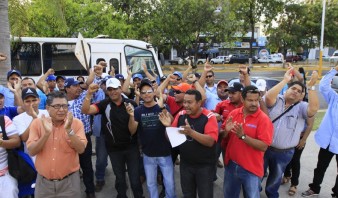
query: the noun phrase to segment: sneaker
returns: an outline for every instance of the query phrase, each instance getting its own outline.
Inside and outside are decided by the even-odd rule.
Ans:
[[[309,197],[314,196],[319,194],[317,192],[316,194],[313,190],[309,189],[308,190],[302,193],[302,197]]]

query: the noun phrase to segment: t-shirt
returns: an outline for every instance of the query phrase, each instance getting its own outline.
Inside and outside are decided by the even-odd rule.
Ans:
[[[3,107],[5,108],[0,109],[0,115],[4,115],[8,116],[11,120],[16,116],[18,115],[17,110],[18,107],[14,106],[9,107],[5,106]]]
[[[17,131],[14,125],[10,119],[6,116],[4,117],[5,121],[5,128],[7,136],[9,137],[13,135],[17,134]],[[0,147],[0,171],[4,169],[8,166],[7,159],[7,152],[5,148],[4,147]],[[2,133],[2,129],[0,126],[0,133]]]
[[[183,105],[179,105],[175,102],[175,98],[171,96],[167,96],[167,100],[166,103],[169,107],[171,112],[171,116],[172,115],[175,117],[179,112],[179,111],[183,109]]]
[[[237,135],[229,131],[228,138],[229,136],[229,141],[226,148],[225,158],[225,164],[228,164],[229,160],[231,160],[240,165],[241,167],[255,175],[262,177],[264,173],[263,168],[264,162],[263,158],[264,156],[264,152],[253,148],[243,141],[244,140],[239,139]],[[256,139],[263,141],[265,144],[269,145],[272,143],[273,131],[273,125],[271,121],[267,115],[259,109],[254,114],[248,115],[244,118],[243,107],[241,107],[232,111],[229,115],[233,117],[233,122],[241,123],[245,134],[250,137]]]
[[[157,103],[154,107],[146,107],[142,105],[136,108],[134,113],[135,119],[138,123],[138,130],[137,128],[138,133],[141,143],[143,153],[150,157],[154,157],[169,156],[171,153],[171,146],[165,134],[166,128],[161,122],[158,114],[162,111]]]
[[[36,89],[37,92],[39,96],[40,102],[38,108],[41,109],[45,109],[46,105],[47,96],[39,89]]]
[[[107,98],[99,102],[94,104],[98,110],[98,114],[102,114],[103,133],[105,137],[105,142],[107,151],[119,151],[124,150],[132,144],[137,144],[137,134],[131,135],[128,126],[130,116],[127,112],[125,107],[124,102],[130,103],[135,107],[138,105],[132,100],[124,98],[122,96],[122,102],[119,106],[112,102],[110,98]],[[109,122],[106,115],[106,114],[106,110],[109,115]]]
[[[182,162],[193,166],[204,165],[214,165],[216,160],[216,150],[215,143],[212,147],[208,147],[203,145],[190,137],[187,137],[187,141],[180,145],[180,154]],[[174,122],[172,123],[172,127],[176,127],[185,126],[185,119],[187,119],[189,124],[192,129],[199,133],[207,135],[213,138],[217,143],[218,135],[218,126],[216,118],[213,113],[208,110],[203,108],[200,114],[194,117],[187,115],[185,110],[179,112],[179,113],[175,118]]]

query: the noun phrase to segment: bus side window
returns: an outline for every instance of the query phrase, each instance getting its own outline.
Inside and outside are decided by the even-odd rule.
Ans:
[[[98,65],[100,61],[102,61],[106,62],[106,60],[102,58],[98,58],[96,61],[96,65]],[[107,69],[105,68],[103,68],[103,73],[106,73]]]
[[[113,67],[115,70],[115,74],[119,74],[120,73],[119,68],[119,60],[114,58],[112,59],[110,59],[110,65],[109,63],[110,67],[110,71]]]

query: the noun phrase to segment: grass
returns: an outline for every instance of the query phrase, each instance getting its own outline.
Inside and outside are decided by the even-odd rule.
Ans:
[[[312,130],[314,131],[318,129],[324,116],[326,112],[325,110],[324,112],[320,111],[322,112],[317,112],[315,119],[313,128]]]

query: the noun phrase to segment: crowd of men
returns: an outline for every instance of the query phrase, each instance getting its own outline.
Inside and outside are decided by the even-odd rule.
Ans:
[[[239,66],[238,80],[232,81],[221,80],[216,83],[212,66],[207,61],[201,74],[193,73],[191,65],[183,74],[177,71],[169,75],[160,77],[143,66],[144,75],[131,73],[129,69],[127,77],[113,72],[103,74],[105,63],[101,62],[90,71],[86,81],[83,77],[73,78],[66,78],[62,76],[54,76],[54,70],[50,69],[35,83],[34,79],[28,77],[22,78],[19,70],[10,70],[7,74],[8,87],[0,86],[0,114],[5,115],[5,127],[9,140],[4,140],[0,132],[0,197],[18,197],[19,189],[18,182],[9,174],[6,149],[12,149],[24,142],[26,152],[32,157],[38,174],[34,186],[34,197],[81,197],[81,177],[84,184],[87,197],[95,197],[95,192],[100,192],[105,185],[105,171],[109,158],[116,178],[115,187],[119,198],[127,198],[127,188],[126,171],[129,177],[130,187],[135,198],[144,197],[142,185],[145,179],[150,198],[162,197],[171,198],[177,197],[175,189],[174,168],[178,154],[180,161],[180,180],[183,196],[187,198],[213,198],[213,185],[216,178],[216,168],[224,166],[224,197],[239,197],[242,190],[244,197],[259,197],[262,190],[269,198],[279,197],[278,188],[291,179],[289,196],[296,195],[300,169],[300,157],[312,127],[315,114],[320,107],[315,85],[319,75],[314,71],[306,85],[305,74],[289,65],[282,81],[267,91],[266,80],[260,79],[254,84],[250,79],[250,69],[243,65]],[[319,89],[330,106],[315,137],[321,148],[318,157],[318,162],[310,188],[301,195],[305,197],[319,194],[325,172],[333,156],[338,154],[336,126],[338,95],[329,86],[331,80],[338,71],[338,66],[330,71],[320,82]],[[166,127],[178,127],[180,133],[185,135],[187,140],[179,146],[172,148],[166,133]],[[94,172],[92,160],[92,134],[95,138],[96,159]],[[338,178],[337,178],[332,197],[338,197]],[[265,190],[261,186],[263,176],[267,176]],[[161,193],[158,189],[158,181],[163,184]]]

